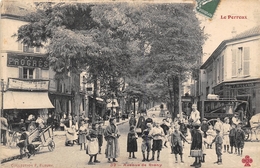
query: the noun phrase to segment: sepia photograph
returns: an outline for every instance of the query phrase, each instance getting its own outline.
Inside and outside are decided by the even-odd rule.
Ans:
[[[2,168],[109,168],[141,167],[152,168],[229,168],[260,167],[260,18],[260,0],[51,0],[1,0],[0,17],[0,109],[0,129],[0,159]]]

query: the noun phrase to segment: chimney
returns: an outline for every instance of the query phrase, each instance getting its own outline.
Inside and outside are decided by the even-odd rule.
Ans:
[[[233,29],[231,33],[232,33],[232,38],[234,38],[237,34],[237,30],[236,32],[235,27],[233,27]]]

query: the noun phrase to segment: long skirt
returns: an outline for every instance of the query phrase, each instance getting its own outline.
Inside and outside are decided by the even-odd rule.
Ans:
[[[98,154],[99,148],[97,137],[96,139],[95,137],[94,141],[88,141],[88,147],[87,145],[88,154],[90,155],[94,155]]]
[[[116,138],[108,138],[107,140],[106,151],[105,149],[106,158],[117,158],[119,155],[119,151],[120,153],[119,148],[118,139]]]

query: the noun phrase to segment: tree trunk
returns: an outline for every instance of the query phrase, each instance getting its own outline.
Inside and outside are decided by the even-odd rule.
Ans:
[[[170,98],[169,107],[168,109],[172,117],[172,120],[174,115],[173,114],[173,110],[172,105],[173,107],[173,103],[172,99],[173,101],[172,97],[172,93],[170,89],[171,85],[170,84],[170,79],[169,78],[167,79],[168,81],[169,95]]]
[[[178,78],[177,76],[173,76],[172,78],[173,82],[173,89],[174,103],[174,113],[173,118],[177,117],[178,111],[178,101],[179,89]]]
[[[95,123],[96,117],[95,118],[96,114],[96,104],[97,90],[97,76],[95,75],[93,75],[93,80],[94,78],[93,83],[94,87],[93,92],[93,100],[92,115],[92,123]]]

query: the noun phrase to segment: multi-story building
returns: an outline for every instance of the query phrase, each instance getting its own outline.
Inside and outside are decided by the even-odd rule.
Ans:
[[[2,82],[1,111],[4,116],[8,117],[9,122],[20,122],[20,119],[27,119],[28,115],[32,114],[35,116],[41,115],[43,119],[47,119],[48,109],[53,109],[54,107],[48,96],[49,84],[49,62],[43,48],[29,47],[17,41],[13,35],[17,32],[18,28],[27,23],[19,17],[29,12],[30,8],[24,4],[19,4],[19,6],[15,6],[11,3],[2,3],[1,22],[1,40],[0,75]]]
[[[84,111],[85,93],[80,86],[82,82],[81,76],[78,74],[69,74],[67,79],[63,79],[61,80],[55,79],[55,73],[49,65],[48,57],[44,48],[29,47],[17,41],[17,37],[12,35],[16,34],[20,26],[27,24],[21,17],[35,9],[30,4],[15,2],[6,2],[2,4],[0,31],[1,29],[1,36],[0,79],[3,79],[4,88],[3,89],[3,96],[1,96],[1,105],[3,113],[12,122],[20,122],[20,118],[26,120],[30,114],[34,114],[35,116],[40,115],[46,120],[49,114],[55,114],[59,119],[63,114],[70,115],[76,115],[79,113]]]
[[[221,42],[221,43],[201,67],[200,82],[200,100],[205,100],[208,94],[214,94],[219,95],[220,98],[235,98],[239,100],[243,100],[248,101],[249,105],[249,110],[254,114],[260,112],[260,73],[259,69],[260,63],[260,26],[256,26],[256,27],[237,35],[231,39],[225,40]]]

